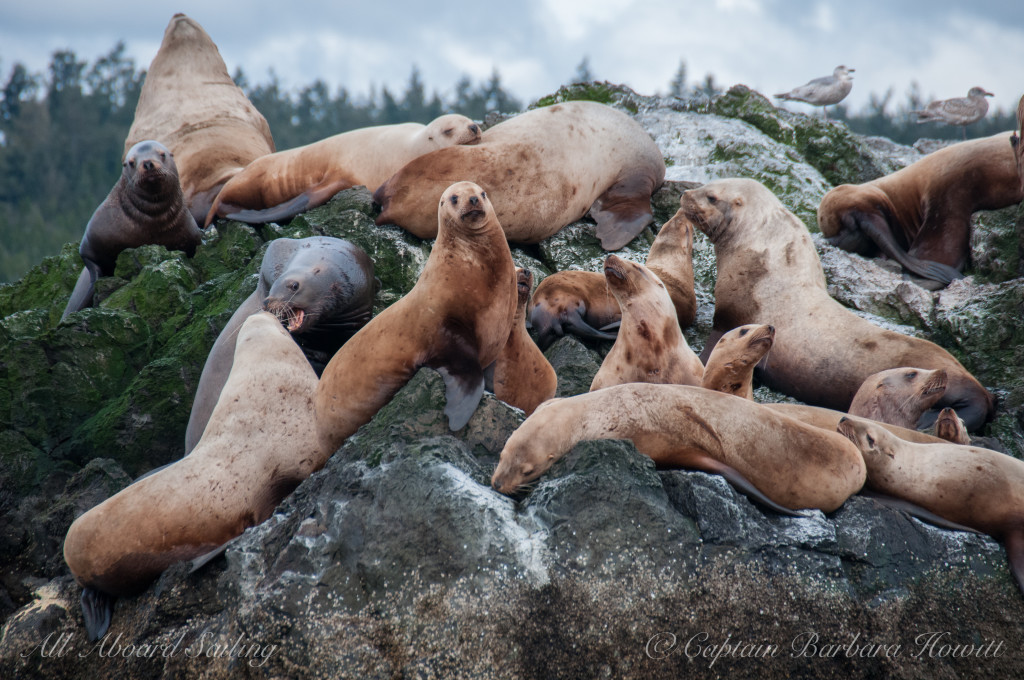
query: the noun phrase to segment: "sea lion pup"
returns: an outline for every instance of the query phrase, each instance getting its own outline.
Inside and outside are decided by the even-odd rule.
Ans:
[[[441,197],[438,209],[438,237],[416,284],[407,295],[380,313],[339,349],[325,369],[316,393],[317,428],[324,446],[333,451],[358,428],[370,420],[423,365],[440,372],[446,386],[446,413],[452,430],[462,429],[475,410],[484,389],[483,368],[495,361],[508,339],[516,312],[518,296],[515,269],[508,246],[487,194],[472,182],[459,182],[449,187]]]
[[[508,439],[491,482],[497,491],[508,494],[543,474],[553,463],[581,440],[630,439],[640,452],[652,458],[658,467],[695,469],[722,474],[735,485],[773,507],[785,509],[819,508],[830,513],[861,488],[865,477],[864,463],[856,448],[835,433],[811,427],[767,409],[750,400],[691,386],[634,383],[614,386],[569,398],[553,399],[540,406]]]
[[[721,336],[710,353],[703,374],[702,387],[748,399],[753,399],[753,375],[755,367],[769,351],[774,343],[775,329],[769,325],[750,324],[736,328]]]
[[[493,390],[496,397],[509,404],[520,408],[529,416],[540,403],[554,397],[557,386],[557,376],[553,368],[526,330],[526,308],[530,298],[533,276],[529,269],[516,268],[518,301],[510,334],[495,363],[493,373]]]
[[[849,409],[850,414],[911,429],[915,428],[920,416],[942,397],[946,389],[947,377],[944,369],[928,370],[905,367],[885,370],[868,377],[854,396]]]
[[[862,453],[867,469],[866,488],[906,501],[950,522],[985,533],[1004,544],[1008,554],[1012,572],[1020,588],[1024,593],[1024,463],[1010,456],[987,449],[951,444],[915,444],[898,439],[876,424],[844,418],[837,430],[850,439]]]
[[[70,526],[64,544],[64,558],[77,582],[83,586],[83,611],[90,640],[103,636],[109,623],[113,598],[139,594],[171,564],[205,554],[268,518],[279,502],[303,480],[323,466],[331,452],[318,446],[312,404],[318,380],[302,353],[273,314],[259,313],[246,320],[238,334],[234,365],[201,441],[190,455],[138,481],[83,514]]]
[[[599,329],[621,320],[621,312],[618,303],[608,288],[603,273],[569,270],[554,273],[541,281],[533,295],[530,315],[531,325],[537,336],[537,344],[541,350],[545,350],[558,338],[569,332],[587,339],[614,340],[617,335]]]
[[[935,422],[934,430],[935,436],[951,443],[970,446],[971,441],[963,422],[952,408],[945,408],[939,414]]]
[[[683,210],[715,245],[717,268],[713,330],[705,347],[712,347],[721,334],[737,326],[752,323],[772,324],[777,330],[770,363],[757,373],[769,387],[807,403],[845,412],[865,378],[885,369],[906,366],[947,371],[947,391],[917,425],[925,428],[943,407],[954,407],[972,431],[982,426],[993,415],[993,397],[954,357],[934,343],[885,330],[850,312],[828,295],[822,267],[806,227],[764,186],[751,179],[717,180],[683,194]]]
[[[690,349],[680,329],[673,304],[663,283],[646,267],[610,254],[606,257],[604,270],[606,280],[622,311],[622,322],[615,342],[592,381],[591,391],[622,383],[639,382],[700,386],[705,368],[697,355]]]
[[[174,156],[163,144],[148,139],[131,147],[125,158],[120,178],[89,220],[79,250],[84,266],[61,318],[92,305],[94,285],[99,277],[113,275],[118,255],[124,250],[147,244],[161,245],[173,250],[182,250],[191,257],[202,240],[202,234],[185,205]]]
[[[185,455],[189,453],[199,441],[232,367],[237,331],[248,317],[262,310],[271,312],[284,324],[318,376],[341,345],[370,320],[378,282],[374,276],[374,264],[362,249],[346,240],[321,235],[302,239],[279,238],[270,243],[263,258],[256,290],[240,305],[222,330],[210,351],[199,380],[185,436]]]
[[[426,154],[408,163],[374,193],[374,201],[383,208],[376,224],[396,224],[424,239],[432,238],[437,234],[434,209],[442,192],[454,181],[469,180],[478,184],[491,196],[498,219],[509,241],[520,243],[538,243],[588,213],[597,223],[596,234],[605,250],[617,250],[632,240],[652,219],[650,198],[664,181],[665,165],[660,150],[643,127],[624,112],[596,102],[572,101],[525,112],[486,130],[479,145],[450,147]]]
[[[822,233],[832,245],[866,256],[873,256],[880,252],[896,261],[909,272],[944,285],[961,276],[970,254],[970,218],[975,211],[996,209],[1019,203],[1024,195],[1013,151],[1006,143],[1007,132],[986,138],[962,142],[939,150],[896,172],[860,185],[842,184],[825,194],[818,210],[818,223]]]
[[[204,226],[209,225],[216,215],[249,223],[262,223],[290,218],[299,213],[323,204],[341,190],[362,184],[372,192],[407,163],[420,155],[453,145],[478,143],[481,137],[480,127],[467,117],[457,114],[448,114],[437,118],[427,125],[412,123],[376,126],[349,131],[303,146],[267,155],[253,161],[224,185],[206,217]]]
[[[146,74],[125,149],[144,139],[159,139],[173,152],[178,165],[186,204],[198,224],[202,224],[214,199],[224,183],[255,159],[276,150],[266,121],[231,78],[214,42],[197,22],[182,13],[173,16],[165,31],[162,43]]]

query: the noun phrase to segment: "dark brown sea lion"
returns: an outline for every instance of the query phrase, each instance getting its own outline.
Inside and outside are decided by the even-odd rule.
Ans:
[[[511,435],[501,453],[499,464],[492,478],[492,486],[501,493],[511,493],[546,472],[552,463],[581,441],[603,439],[629,439],[660,467],[696,469],[720,474],[767,505],[782,509],[818,508],[830,513],[861,488],[865,477],[864,462],[856,449],[841,437],[778,414],[750,400],[697,387],[636,383],[613,386],[581,395],[545,402]]]
[[[1012,573],[1024,593],[1024,462],[992,450],[948,443],[934,444],[916,444],[899,439],[876,424],[846,419],[838,425],[838,431],[850,439],[862,453],[867,469],[866,488],[906,501],[950,522],[982,532],[1003,543],[1006,548]]]
[[[467,180],[477,183],[492,197],[497,217],[510,242],[537,243],[588,213],[597,221],[597,235],[606,250],[617,250],[633,239],[652,219],[650,198],[664,180],[665,165],[660,151],[648,133],[627,114],[597,102],[573,101],[527,111],[486,130],[479,145],[455,146],[425,154],[407,164],[375,192],[373,200],[383,208],[376,224],[397,224],[421,238],[431,239],[437,234],[434,210],[441,193],[454,181]]]
[[[530,337],[526,327],[526,308],[530,298],[533,276],[528,269],[517,268],[517,281],[518,303],[510,334],[495,363],[493,373],[493,388],[495,396],[507,403],[522,409],[528,416],[541,403],[555,396],[557,386],[557,376],[553,368],[536,344]]]
[[[61,318],[92,305],[94,285],[97,278],[113,274],[117,257],[123,250],[147,244],[162,245],[170,249],[183,250],[191,257],[202,240],[202,234],[185,205],[174,157],[165,146],[156,141],[146,140],[134,145],[126,155],[121,176],[101,205],[95,211],[87,225],[79,251],[85,265]]]
[[[996,209],[1019,203],[1024,195],[1013,151],[1006,143],[1009,133],[1001,133],[987,138],[962,142],[939,150],[896,172],[860,185],[840,185],[826,194],[818,209],[818,222],[822,232],[833,245],[868,257],[880,252],[897,261],[909,272],[944,285],[960,277],[969,257],[970,219],[975,211]]]
[[[303,355],[276,318],[263,312],[247,319],[238,334],[234,364],[202,439],[192,454],[143,478],[83,514],[70,526],[64,544],[64,558],[77,582],[83,586],[83,611],[91,640],[102,636],[109,624],[112,598],[139,594],[171,564],[208,553],[270,516],[280,501],[313,472],[321,468],[333,450],[319,448],[312,404],[318,379]]]
[[[209,354],[199,381],[185,437],[185,453],[189,454],[199,441],[232,367],[236,334],[247,318],[260,311],[270,311],[285,324],[318,376],[340,346],[370,320],[377,284],[372,261],[361,248],[346,240],[331,237],[315,236],[302,239],[277,239],[271,242],[263,258],[256,290],[239,306],[219,335]]]
[[[704,368],[702,387],[748,399],[753,399],[753,379],[754,369],[770,350],[774,342],[775,328],[769,325],[750,324],[735,328],[720,337],[711,352]]]
[[[751,179],[718,180],[683,194],[683,210],[715,245],[717,262],[716,301],[713,330],[705,347],[712,347],[719,336],[731,329],[748,323],[771,324],[777,329],[770,362],[758,374],[769,387],[807,403],[846,412],[856,392],[867,377],[884,369],[906,366],[947,371],[947,391],[934,407],[923,415],[918,427],[927,427],[942,407],[953,406],[971,431],[979,428],[993,415],[994,398],[952,355],[934,343],[885,330],[850,312],[829,296],[819,258],[805,226],[764,186]]]
[[[186,204],[198,224],[202,224],[217,194],[225,183],[252,161],[276,150],[266,121],[231,78],[214,42],[197,22],[179,12],[173,16],[166,29],[159,49],[148,69],[125,145],[126,150],[142,139],[158,139],[175,154]]]
[[[621,326],[614,344],[606,356],[590,387],[592,391],[623,383],[641,382],[700,386],[703,377],[704,365],[688,345],[680,329],[674,306],[663,283],[646,267],[610,254],[605,261],[605,278],[622,311]]]
[[[941,398],[946,389],[947,377],[944,369],[928,370],[905,367],[885,370],[868,377],[854,396],[849,409],[850,414],[911,429],[915,428],[920,416]]]
[[[407,295],[380,313],[339,349],[324,371],[316,395],[317,426],[324,446],[332,451],[375,415],[423,365],[437,369],[446,383],[446,413],[452,430],[462,429],[474,412],[484,389],[484,368],[494,362],[507,341],[516,311],[518,296],[515,269],[508,246],[487,194],[472,182],[458,182],[444,192],[437,208],[438,236],[416,285]]]
[[[205,219],[206,226],[218,215],[254,224],[283,220],[324,203],[341,190],[362,184],[372,192],[410,161],[423,154],[453,145],[478,143],[481,137],[480,126],[460,114],[446,114],[425,125],[418,123],[376,126],[349,131],[303,146],[267,155],[253,161],[224,185]]]

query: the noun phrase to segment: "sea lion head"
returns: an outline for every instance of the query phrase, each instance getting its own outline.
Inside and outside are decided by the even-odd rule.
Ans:
[[[513,494],[545,473],[564,452],[558,442],[566,436],[564,425],[558,422],[549,406],[563,399],[553,398],[542,403],[527,420],[531,422],[531,427],[526,427],[526,422],[511,434],[501,452],[499,463],[492,476],[492,487],[500,493],[508,495]]]
[[[963,420],[958,417],[954,409],[946,406],[939,414],[936,419],[934,431],[935,436],[950,442],[963,445],[970,445],[971,442],[965,426]]]
[[[862,419],[855,419],[844,416],[840,420],[837,427],[837,431],[851,441],[861,452],[865,458],[871,457],[879,459],[883,456],[894,458],[893,454],[888,449],[892,436],[881,426]]]
[[[373,263],[362,250],[345,240],[326,237],[313,237],[297,241],[290,239],[279,239],[272,242],[261,266],[261,279],[269,289],[262,308],[277,317],[290,333],[304,335],[314,330],[326,333],[351,335],[370,319],[376,289],[373,273]]]
[[[518,300],[518,306],[524,310],[530,299],[530,294],[532,290],[533,279],[533,275],[531,270],[524,268],[516,268],[516,277]]]
[[[749,324],[732,329],[723,335],[717,342],[707,360],[702,386],[706,388],[747,398],[752,398],[751,384],[754,367],[770,350],[774,342],[775,329],[772,325],[756,324]]]
[[[428,140],[438,148],[442,148],[457,145],[470,145],[479,143],[482,137],[480,126],[467,117],[460,114],[446,114],[435,119],[428,124],[424,131]]]
[[[868,377],[855,394],[849,409],[849,413],[881,422],[912,428],[922,413],[927,410],[939,400],[945,392],[948,380],[945,369],[930,370],[912,367],[904,367],[882,371]]]
[[[701,187],[684,192],[680,200],[681,210],[714,244],[719,245],[728,239],[731,225],[742,214],[745,227],[767,220],[778,201],[770,191],[757,181],[744,178],[733,178],[713,181]]]
[[[652,272],[643,266],[611,254],[606,257],[604,265],[604,273],[607,284],[621,305],[629,298],[653,287],[665,290],[663,282]]]
[[[484,190],[473,182],[463,181],[449,186],[442,195],[439,205],[439,227],[445,227],[461,232],[474,232],[484,229],[492,220],[496,220],[493,207]]]
[[[123,162],[122,178],[142,191],[152,194],[163,194],[168,186],[172,184],[178,184],[178,171],[172,154],[169,149],[159,142],[154,140],[143,140],[130,148]]]

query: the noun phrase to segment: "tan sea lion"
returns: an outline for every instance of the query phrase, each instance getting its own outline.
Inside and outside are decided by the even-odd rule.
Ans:
[[[1024,95],[1019,100],[1016,114],[1017,126],[1019,130],[1012,133],[1010,140],[1014,155],[1018,173],[1021,190],[1024,193],[1024,147],[1021,143],[1021,139],[1024,138]]]
[[[992,450],[952,444],[916,444],[900,440],[877,425],[844,418],[837,430],[850,439],[862,453],[867,469],[866,488],[909,502],[945,520],[983,532],[1003,543],[1007,551],[1013,575],[1024,593],[1024,462]]]
[[[774,344],[775,328],[769,325],[748,324],[734,329],[722,335],[712,349],[705,366],[702,381],[702,387],[748,399],[753,399],[753,375],[755,366],[764,358]]]
[[[423,155],[407,164],[375,192],[373,200],[383,208],[376,224],[397,224],[421,238],[430,239],[436,235],[435,207],[442,192],[454,181],[467,180],[477,183],[492,197],[497,217],[510,242],[537,244],[588,213],[597,221],[597,235],[606,250],[617,250],[633,239],[652,219],[650,198],[664,181],[665,165],[660,151],[647,132],[627,114],[597,102],[573,101],[527,111],[486,130],[479,145],[451,147]]]
[[[769,410],[752,401],[696,387],[637,383],[619,385],[568,398],[554,399],[540,406],[507,440],[491,483],[501,493],[510,493],[538,477],[579,441],[603,439],[629,439],[660,467],[695,469],[722,474],[733,483],[767,504],[785,509],[818,508],[830,513],[861,488],[865,477],[864,462],[856,449],[834,433],[809,426]]]
[[[830,432],[834,431],[842,418],[858,419],[870,422],[876,422],[831,409],[802,404],[786,403],[764,403],[763,406],[783,415],[790,417],[804,423]],[[917,443],[942,443],[946,441],[927,433],[886,423],[877,423],[893,434],[906,441]]]
[[[688,345],[680,329],[674,306],[663,283],[646,267],[610,254],[606,258],[604,268],[605,278],[622,311],[622,322],[615,342],[594,378],[590,387],[592,391],[623,383],[641,382],[700,386],[703,377],[704,365]]]
[[[993,396],[947,351],[928,341],[885,330],[850,312],[829,296],[819,258],[805,226],[766,187],[751,179],[717,180],[683,194],[683,210],[715,245],[717,268],[714,323],[706,347],[712,347],[722,333],[748,323],[771,324],[777,329],[770,363],[758,373],[769,387],[807,403],[846,412],[856,391],[868,376],[886,369],[904,366],[947,371],[947,391],[932,409],[924,414],[917,427],[926,427],[944,406],[954,407],[971,431],[979,428],[993,415]]]
[[[124,250],[147,244],[161,245],[173,250],[183,250],[191,257],[202,240],[202,234],[185,205],[174,156],[163,144],[147,139],[131,147],[126,155],[121,176],[108,195],[89,220],[79,250],[85,265],[62,315],[62,320],[72,313],[92,305],[94,285],[99,277],[113,275],[118,255]]]
[[[232,366],[237,332],[247,318],[260,311],[270,311],[282,321],[318,376],[342,344],[370,320],[378,282],[374,276],[374,264],[362,249],[346,240],[321,235],[301,239],[279,238],[270,243],[263,257],[256,289],[238,308],[221,331],[206,360],[197,388],[185,436],[185,455],[198,444]]]
[[[267,122],[231,78],[215,44],[199,24],[182,13],[173,16],[165,31],[162,43],[148,69],[125,145],[126,150],[142,139],[157,139],[167,146],[175,156],[187,205],[198,224],[203,223],[214,199],[224,184],[253,160],[274,151],[275,147]]]
[[[694,228],[692,223],[679,209],[673,217],[662,226],[650,248],[645,264],[664,284],[675,307],[680,328],[686,328],[692,325],[696,319],[697,307],[694,282],[693,259],[693,246]]]
[[[943,396],[948,379],[944,369],[928,370],[905,367],[885,370],[868,377],[854,396],[849,409],[850,414],[911,429],[915,428],[920,416]]]
[[[453,431],[462,428],[474,412],[484,389],[483,368],[495,361],[508,338],[516,311],[518,296],[515,269],[506,240],[487,194],[472,182],[459,182],[449,187],[442,195],[438,209],[438,237],[417,283],[407,295],[380,313],[339,349],[322,374],[316,397],[317,425],[323,445],[333,451],[359,427],[369,421],[422,366],[434,368],[443,376],[446,386],[446,414]]]
[[[520,408],[529,416],[540,403],[554,397],[557,387],[557,376],[550,363],[529,335],[526,326],[526,308],[530,298],[533,276],[528,269],[516,268],[518,303],[511,331],[495,363],[493,373],[493,390],[496,397],[509,404]]]
[[[596,272],[568,270],[551,274],[540,283],[533,295],[530,315],[531,325],[537,336],[537,345],[544,351],[558,338],[569,332],[588,339],[615,340],[615,332],[602,331],[601,328],[620,321],[621,313],[618,303],[607,286],[604,275]]]
[[[274,153],[256,159],[224,185],[205,219],[205,227],[218,215],[250,223],[261,223],[287,219],[299,213],[323,204],[341,190],[362,184],[372,192],[410,161],[423,154],[453,145],[474,144],[481,140],[480,127],[467,117],[457,114],[445,114],[426,125],[415,123],[376,126],[349,131],[303,146]]]
[[[331,452],[318,445],[312,402],[318,379],[300,350],[277,319],[269,313],[257,313],[246,320],[238,334],[234,365],[199,446],[188,456],[140,480],[83,514],[71,525],[64,543],[64,558],[77,582],[84,587],[83,608],[91,640],[102,636],[109,624],[111,597],[132,596],[142,591],[171,564],[205,554],[269,517],[278,503],[309,475],[323,466]]]
[[[896,172],[860,185],[840,185],[827,193],[819,206],[818,223],[823,235],[835,246],[866,256],[882,253],[898,262],[909,272],[944,285],[960,277],[970,255],[970,218],[975,211],[996,209],[1019,203],[1024,195],[1013,151],[1006,143],[1008,132],[986,138],[961,142],[934,152]]]
[[[939,414],[935,422],[934,430],[935,436],[951,443],[968,446],[972,443],[963,422],[952,408],[945,408]]]

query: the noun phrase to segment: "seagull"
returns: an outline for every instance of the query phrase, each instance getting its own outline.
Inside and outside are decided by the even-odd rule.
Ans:
[[[852,88],[852,78],[850,74],[856,70],[841,65],[834,68],[833,75],[814,79],[809,82],[786,93],[773,95],[779,99],[801,101],[817,106],[823,106],[824,117],[828,119],[826,106],[839,103],[848,95]]]
[[[986,115],[989,105],[985,97],[993,96],[993,93],[987,92],[984,88],[975,86],[969,90],[967,97],[963,97],[932,101],[924,110],[918,110],[909,112],[918,116],[917,123],[936,121],[961,126],[966,140],[966,125],[976,122]]]

